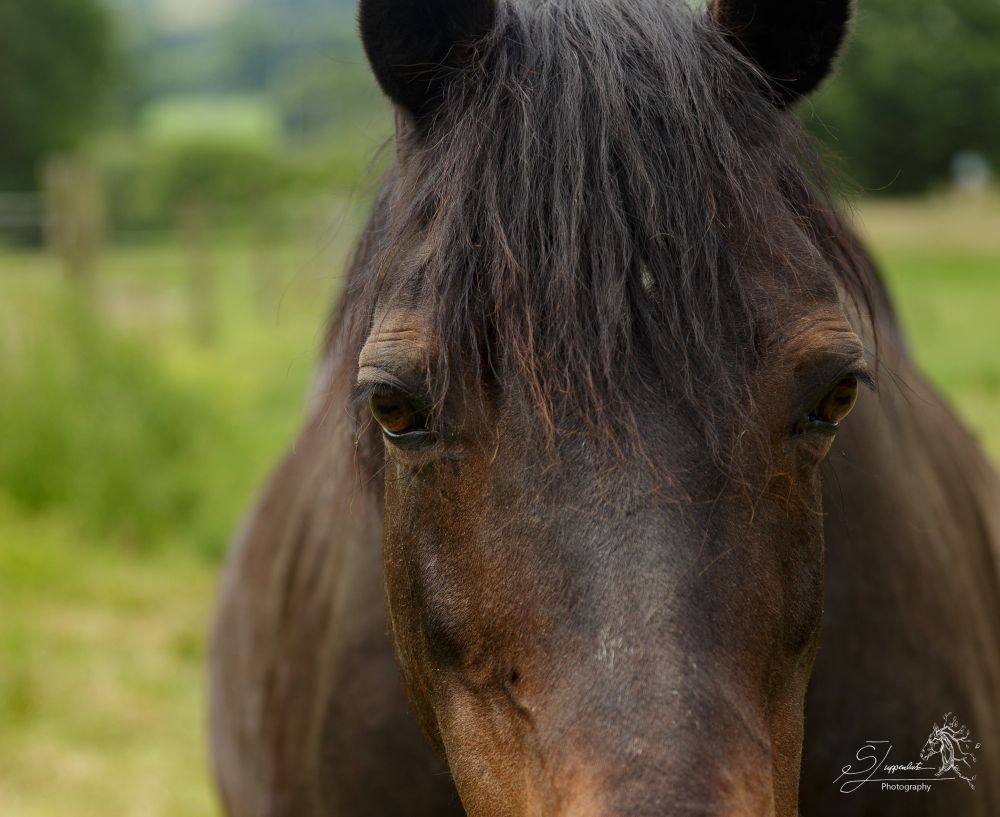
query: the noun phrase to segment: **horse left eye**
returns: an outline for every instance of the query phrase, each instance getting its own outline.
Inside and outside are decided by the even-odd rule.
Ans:
[[[835,434],[840,424],[849,414],[857,402],[859,391],[859,381],[857,376],[852,374],[844,377],[831,387],[799,423],[795,430],[798,434],[810,432],[831,435]]]

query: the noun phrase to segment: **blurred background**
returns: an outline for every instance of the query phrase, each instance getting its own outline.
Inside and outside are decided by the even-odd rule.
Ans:
[[[0,816],[9,817],[134,815],[200,817],[217,813],[208,779],[202,720],[204,640],[218,564],[242,511],[297,427],[325,316],[335,300],[350,249],[390,155],[390,114],[371,80],[355,38],[353,0],[0,0]],[[1000,6],[995,0],[861,0],[854,40],[837,80],[800,112],[825,149],[890,282],[918,359],[995,455],[1000,458],[1000,155]]]

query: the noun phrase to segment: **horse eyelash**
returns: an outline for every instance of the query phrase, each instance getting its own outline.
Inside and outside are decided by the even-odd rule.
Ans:
[[[365,406],[373,396],[388,396],[394,394],[401,393],[421,406],[430,404],[429,399],[420,393],[408,388],[401,384],[383,380],[376,380],[357,384],[352,388],[350,398],[351,404],[360,407]]]

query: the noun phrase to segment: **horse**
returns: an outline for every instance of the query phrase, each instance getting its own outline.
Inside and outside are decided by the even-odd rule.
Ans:
[[[920,754],[921,761],[929,761],[935,754],[940,754],[942,764],[935,774],[936,778],[950,772],[968,784],[970,788],[975,789],[976,775],[968,776],[964,774],[960,764],[967,770],[971,769],[971,763],[977,762],[977,758],[972,752],[970,732],[968,726],[960,726],[957,717],[950,713],[946,713],[941,727],[935,724]],[[980,744],[976,744],[974,748],[979,749]]]
[[[846,0],[479,0],[360,0],[360,34],[372,71],[395,111],[395,154],[330,321],[302,432],[257,499],[226,561],[210,650],[210,724],[215,774],[226,813],[235,817],[650,816],[994,815],[1000,813],[999,480],[976,441],[916,369],[876,265],[852,227],[794,110],[829,75],[851,22],[851,0]],[[844,796],[832,782],[862,742],[878,737],[915,753],[935,712],[956,711],[984,740],[977,791],[938,780],[930,795],[893,795],[872,784]]]

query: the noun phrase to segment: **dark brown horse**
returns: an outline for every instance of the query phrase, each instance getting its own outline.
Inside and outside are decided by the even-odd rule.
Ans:
[[[877,272],[824,191],[822,176],[789,108],[827,74],[849,23],[850,0],[719,0],[707,10],[673,0],[362,0],[360,28],[374,74],[397,108],[397,159],[367,230],[324,350],[324,365],[303,433],[263,493],[229,559],[214,638],[211,721],[217,773],[225,806],[232,817],[337,815],[642,817],[656,815],[995,815],[1000,813],[999,483],[975,442],[914,370]],[[975,787],[942,773],[928,793],[893,793],[881,782],[935,775],[936,760],[916,769],[929,727],[947,711],[978,741]]]

